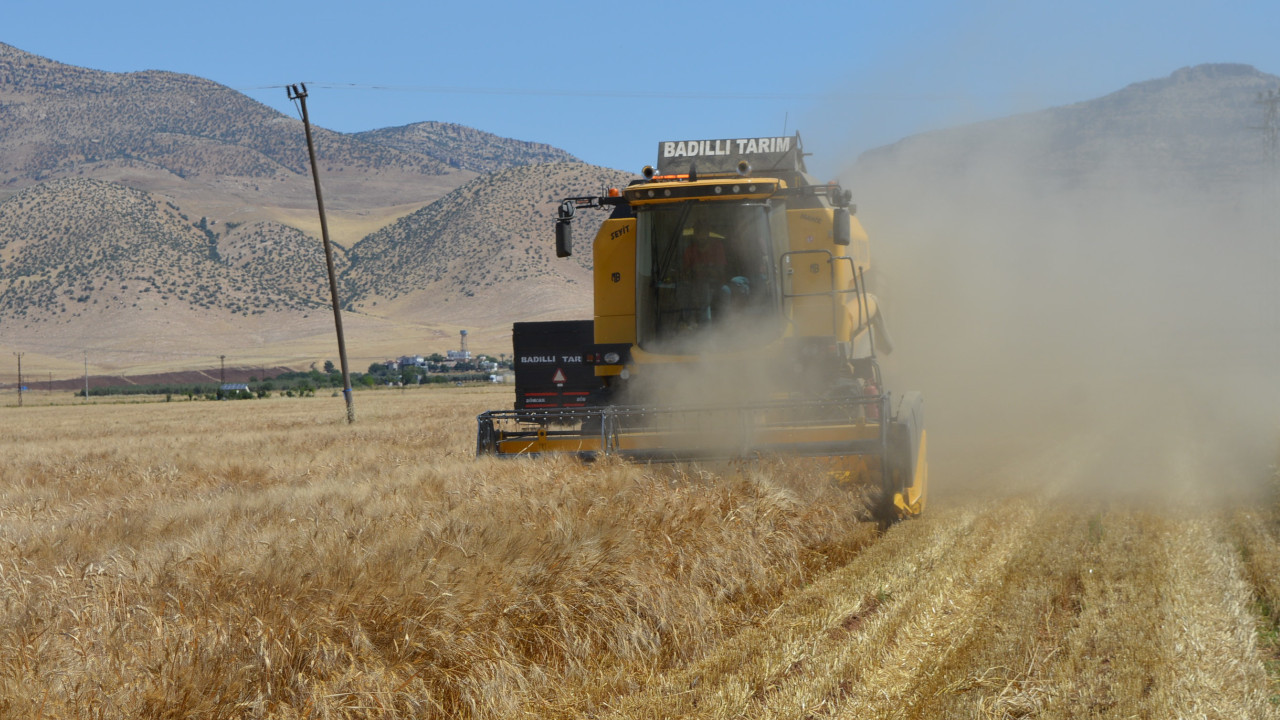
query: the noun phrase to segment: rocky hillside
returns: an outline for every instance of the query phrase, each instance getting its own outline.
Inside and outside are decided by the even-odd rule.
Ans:
[[[295,228],[275,222],[261,222],[247,225],[217,228],[213,229],[219,260],[238,275],[250,276],[292,295],[318,301],[328,306],[330,302],[327,270],[321,245],[313,238]],[[341,276],[350,265],[343,246],[332,244],[336,272]]]
[[[449,168],[473,171],[479,173],[493,173],[508,167],[555,162],[581,162],[565,151],[545,144],[513,140],[458,124],[438,122],[421,122],[399,127],[379,129],[356,134],[352,137],[438,160]]]
[[[375,304],[412,296],[417,307],[436,307],[446,298],[461,302],[468,298],[501,296],[508,312],[515,312],[519,307],[511,301],[534,287],[557,288],[565,294],[564,304],[586,307],[590,296],[589,280],[590,252],[579,252],[569,260],[556,260],[552,240],[557,203],[565,197],[599,192],[605,187],[626,185],[629,174],[578,163],[555,163],[512,168],[478,178],[431,205],[362,240],[351,251],[352,266],[345,278],[353,307],[371,312]],[[606,216],[604,212],[584,213],[574,230],[582,238],[590,238]]]
[[[271,310],[305,311],[323,305],[323,297],[305,284],[279,282],[270,262],[234,264],[243,256],[229,243],[221,246],[207,219],[186,217],[177,205],[144,192],[111,183],[87,179],[65,179],[39,184],[0,203],[0,314],[7,326],[53,324],[120,311],[142,311],[169,306],[193,311],[248,316]],[[288,258],[295,274],[315,276],[316,261],[301,253],[274,250],[260,255],[270,259]],[[224,249],[230,253],[229,260],[222,257]]]

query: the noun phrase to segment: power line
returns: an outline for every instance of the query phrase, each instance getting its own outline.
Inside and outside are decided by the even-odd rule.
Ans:
[[[714,100],[815,100],[826,96],[818,93],[774,93],[744,92],[738,93],[691,91],[641,91],[538,88],[512,88],[465,86],[399,85],[353,83],[347,82],[309,82],[303,84],[326,89],[399,92],[410,93],[514,96],[603,98]],[[287,88],[291,85],[262,85],[232,88],[240,92]]]
[[[468,86],[403,85],[325,81],[309,82],[305,85],[319,88],[339,90],[456,95],[596,98],[614,99],[714,101],[789,100],[813,101],[833,98],[866,102],[921,102],[944,103],[969,102],[982,99],[1004,101],[1032,102],[1040,99],[1038,94],[1013,92],[992,94],[931,92],[922,93],[869,92],[864,90],[813,92],[711,92],[699,90],[683,91],[661,90],[650,91],[636,90],[592,90],[576,88],[524,88]],[[271,84],[231,87],[235,91],[243,93],[266,90],[288,89],[290,85]]]

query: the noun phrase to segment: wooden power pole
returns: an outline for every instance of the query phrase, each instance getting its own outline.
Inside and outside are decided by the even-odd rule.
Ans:
[[[23,353],[19,352],[15,352],[14,354],[17,358],[18,378],[18,405],[20,408],[23,404],[23,393],[22,362]]]
[[[322,194],[318,168],[306,104],[307,92],[305,84],[296,84],[288,87],[288,96],[299,103],[306,138],[316,194],[323,245],[326,262],[337,337],[348,423],[354,423],[355,415],[352,390],[341,316],[339,297],[333,258]]]

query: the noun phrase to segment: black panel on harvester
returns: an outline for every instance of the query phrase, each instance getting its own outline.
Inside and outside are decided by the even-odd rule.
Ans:
[[[593,320],[514,323],[512,336],[516,387],[515,410],[527,410],[581,407],[587,404],[588,397],[601,388],[604,383],[595,375],[594,364],[589,363],[587,354],[594,342]]]

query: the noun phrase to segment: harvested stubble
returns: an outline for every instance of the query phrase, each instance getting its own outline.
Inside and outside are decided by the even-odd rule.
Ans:
[[[856,519],[858,506],[805,464],[780,462],[700,470],[557,461],[475,461],[470,444],[475,411],[507,401],[493,392],[453,391],[361,395],[360,423],[345,427],[339,406],[311,400],[35,408],[8,417],[0,484],[0,712],[11,717],[503,717],[529,712],[549,716],[586,711],[601,701],[642,688],[654,674],[694,658],[776,606],[778,598],[853,556],[874,534]]]
[[[1146,464],[1149,479],[1117,464],[1107,433],[1091,433],[1052,444],[1023,460],[1007,458],[999,476],[983,480],[983,487],[1005,486],[1005,498],[934,505],[924,520],[899,525],[848,563],[786,598],[776,612],[717,646],[699,660],[657,677],[646,691],[616,700],[609,718],[1135,718],[1277,718],[1255,639],[1250,589],[1243,581],[1242,562],[1229,543],[1221,506],[1181,475],[1207,470],[1171,451]],[[1157,501],[1137,501],[1129,494],[1150,480],[1164,481],[1170,490]],[[1100,489],[1119,468],[1125,482],[1115,493]]]

